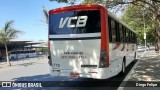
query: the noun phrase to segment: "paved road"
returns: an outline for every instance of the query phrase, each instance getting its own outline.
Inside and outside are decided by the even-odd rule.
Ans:
[[[42,64],[38,64],[27,66],[21,66],[21,68],[7,70],[0,73],[0,77],[5,77],[0,80],[4,81],[2,80],[8,81],[12,80],[16,81],[73,81],[71,82],[61,82],[62,86],[60,85],[62,87],[56,87],[55,83],[53,88],[42,88],[46,90],[48,89],[53,90],[107,90],[105,89],[113,90],[117,90],[118,87],[121,83],[125,77],[128,73],[129,71],[135,63],[132,63],[127,69],[127,71],[125,75],[123,77],[119,75],[111,78],[110,79],[102,80],[89,79],[83,78],[76,79],[66,78],[65,77],[63,78],[53,77],[55,78],[50,77],[49,74],[48,65]],[[54,85],[50,83],[48,86],[52,86]],[[116,87],[108,87],[110,86],[118,86]],[[18,88],[17,88],[15,89],[20,89]],[[63,87],[66,86],[68,87]],[[59,82],[55,82],[57,83]],[[66,84],[68,85],[65,85]]]
[[[47,58],[31,58],[28,60],[29,59],[24,60],[20,60],[17,62],[12,62],[12,66],[6,69],[2,69],[2,64],[1,62],[0,81],[73,81],[71,82],[63,82],[63,85],[60,87],[56,87],[54,83],[54,87],[55,88],[48,88],[46,89],[57,90],[100,90],[105,90],[107,89],[112,90],[116,90],[123,80],[135,63],[133,63],[129,66],[128,66],[126,74],[122,77],[123,76],[118,75],[109,79],[103,80],[88,79],[84,78],[74,79],[63,77],[61,78],[57,77],[53,77],[55,78],[50,77],[49,72],[49,67],[47,61],[48,61]],[[116,87],[107,87],[109,86],[118,86]],[[53,85],[48,84],[48,86],[53,86]],[[36,88],[37,90],[41,88]],[[66,86],[67,84],[67,87],[63,87]],[[15,88],[18,89],[20,88]],[[42,88],[45,89],[47,88]],[[69,87],[68,85],[69,83]],[[5,89],[7,89],[6,87]],[[0,88],[1,89],[3,88]],[[4,90],[4,87],[3,89]]]

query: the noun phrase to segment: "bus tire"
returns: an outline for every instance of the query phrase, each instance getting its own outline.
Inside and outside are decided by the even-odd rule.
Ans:
[[[122,63],[122,69],[120,73],[121,77],[122,76],[125,74],[126,66],[126,61],[125,56]]]

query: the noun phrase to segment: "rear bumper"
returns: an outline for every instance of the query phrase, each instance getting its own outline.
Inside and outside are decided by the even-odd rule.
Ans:
[[[91,72],[91,70],[84,72],[80,71],[82,72],[78,71],[80,72],[75,72],[72,70],[64,70],[54,69],[50,69],[50,75],[53,77],[57,76],[62,77],[78,78],[79,78],[83,77],[81,78],[86,78],[101,79],[106,79],[110,77],[110,75],[108,72],[107,74],[105,70],[107,69],[103,70],[105,69],[102,69],[94,70],[94,68]]]

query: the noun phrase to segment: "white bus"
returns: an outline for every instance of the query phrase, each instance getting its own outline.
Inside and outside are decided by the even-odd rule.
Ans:
[[[35,50],[17,50],[15,51],[9,51],[9,59],[14,60],[12,59],[17,59],[26,58],[35,57],[36,55],[36,54]]]
[[[50,71],[51,76],[56,76],[77,77],[81,77],[99,79],[106,79],[114,76],[120,73],[123,74],[125,73],[125,68],[135,59],[136,55],[136,33],[130,28],[125,24],[119,20],[108,11],[105,7],[98,5],[78,5],[74,6],[70,6],[56,9],[49,11],[49,26],[48,45],[50,52],[48,58],[49,59]]]

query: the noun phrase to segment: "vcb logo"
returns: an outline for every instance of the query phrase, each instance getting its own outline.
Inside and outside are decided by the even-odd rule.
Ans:
[[[2,87],[11,87],[11,82],[2,82]]]
[[[70,17],[62,18],[60,19],[59,28],[63,28],[66,23],[68,25],[66,26],[70,28],[77,27],[85,27],[86,25],[86,21],[87,23],[88,16],[73,16],[75,17]],[[77,20],[76,24],[71,24],[72,20]]]

